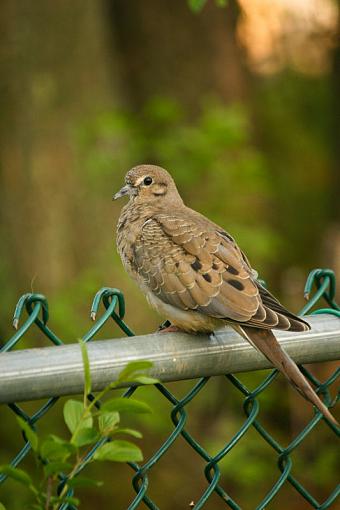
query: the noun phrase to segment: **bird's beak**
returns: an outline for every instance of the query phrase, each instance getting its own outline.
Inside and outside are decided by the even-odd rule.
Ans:
[[[116,193],[113,197],[113,200],[115,200],[124,196],[131,193],[131,186],[127,184],[128,185],[123,186],[120,191]]]

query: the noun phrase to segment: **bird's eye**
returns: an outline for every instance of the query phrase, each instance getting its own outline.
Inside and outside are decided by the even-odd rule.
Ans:
[[[148,186],[152,184],[153,181],[151,177],[145,177],[144,182],[143,180],[144,184],[144,185]]]

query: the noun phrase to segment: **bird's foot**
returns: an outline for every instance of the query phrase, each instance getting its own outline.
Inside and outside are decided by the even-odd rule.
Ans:
[[[175,332],[179,332],[180,330],[179,328],[173,325],[172,325],[170,321],[166,320],[165,322],[160,325],[157,331],[157,332],[164,333]]]
[[[209,339],[212,341],[216,342],[218,339],[216,333],[215,335],[215,331],[212,331],[209,335]]]
[[[178,332],[182,331],[177,327],[173,325],[172,325],[170,326],[169,326],[163,329],[159,330],[160,333]]]

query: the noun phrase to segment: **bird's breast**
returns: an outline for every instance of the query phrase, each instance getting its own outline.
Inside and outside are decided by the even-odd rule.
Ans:
[[[136,277],[137,269],[135,266],[135,252],[141,232],[142,226],[146,220],[146,219],[139,209],[135,207],[129,207],[129,204],[123,208],[117,224],[116,240],[117,248],[124,266],[127,271],[135,277]]]

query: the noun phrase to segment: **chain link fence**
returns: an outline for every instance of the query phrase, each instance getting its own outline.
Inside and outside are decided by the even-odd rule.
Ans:
[[[180,436],[204,462],[204,473],[207,483],[206,488],[199,499],[191,504],[191,508],[202,509],[214,492],[220,499],[221,507],[241,510],[240,504],[231,497],[221,483],[221,472],[219,464],[247,433],[251,428],[257,431],[259,441],[263,441],[274,451],[277,458],[278,475],[277,480],[256,508],[260,510],[266,508],[285,484],[289,484],[304,498],[305,504],[311,508],[323,510],[333,507],[340,492],[340,485],[336,487],[323,502],[317,501],[292,472],[293,460],[292,455],[323,418],[316,409],[314,416],[301,432],[299,432],[287,446],[283,446],[261,423],[259,397],[272,383],[277,375],[277,370],[272,370],[255,389],[251,390],[232,374],[226,374],[225,378],[243,397],[244,422],[235,435],[225,443],[224,447],[215,455],[211,455],[189,432],[186,427],[188,412],[187,405],[203,391],[210,377],[203,377],[192,383],[191,390],[180,400],[163,384],[156,384],[155,388],[170,404],[172,409],[170,415],[174,429],[164,442],[143,465],[128,463],[133,470],[132,483],[136,495],[127,510],[139,509],[142,503],[151,510],[160,509],[148,494],[149,476],[151,472]],[[1,347],[0,352],[8,352],[18,345],[28,332],[32,333],[36,326],[53,345],[63,345],[62,341],[48,326],[49,313],[47,299],[42,294],[25,294],[20,299],[15,310],[13,322],[14,327],[18,328],[24,309],[28,316],[25,321],[12,337]],[[335,277],[331,270],[316,269],[310,273],[306,283],[305,293],[308,298],[315,285],[315,292],[301,312],[302,316],[313,310],[313,314],[332,314],[340,319],[340,309],[335,300]],[[91,315],[94,320],[102,302],[106,311],[96,321],[94,325],[83,337],[84,342],[90,342],[108,320],[113,320],[126,336],[135,336],[124,320],[125,310],[124,297],[119,290],[104,287],[96,294],[91,310]],[[339,398],[339,392],[332,402],[329,389],[338,379],[340,371],[338,368],[326,381],[321,382],[303,367],[300,367],[328,407],[334,407]],[[37,425],[58,401],[58,396],[47,400],[33,415],[29,415],[16,403],[9,403],[8,407],[16,415],[22,417],[34,430]],[[23,435],[24,443],[11,462],[12,466],[17,467],[30,454],[31,446]],[[79,468],[80,473],[104,441],[99,441],[88,454]],[[137,387],[131,387],[123,394],[127,398],[139,391]],[[335,439],[340,433],[335,426],[326,422]],[[322,297],[329,307],[314,310]],[[68,475],[60,473],[60,490],[65,484]],[[77,510],[72,504],[63,504],[59,510]],[[0,475],[0,485],[6,482],[6,475]],[[256,462],[255,458],[248,462]],[[74,495],[70,490],[69,495]]]

